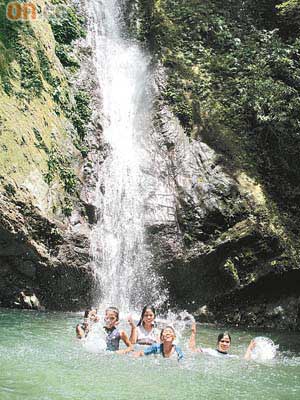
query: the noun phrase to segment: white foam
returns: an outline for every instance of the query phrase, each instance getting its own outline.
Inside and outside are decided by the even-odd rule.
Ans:
[[[254,338],[255,346],[251,353],[251,359],[258,361],[265,361],[274,359],[276,355],[277,349],[277,347],[271,339],[266,337],[257,337],[255,339]]]

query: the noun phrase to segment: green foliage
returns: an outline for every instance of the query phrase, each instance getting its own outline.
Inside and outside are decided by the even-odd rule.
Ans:
[[[32,56],[30,48],[20,42],[17,44],[16,48],[18,61],[20,65],[21,69],[21,88],[29,92],[30,96],[35,95],[40,95],[43,88],[43,86],[40,72]]]
[[[67,217],[70,217],[72,213],[73,208],[73,204],[71,200],[67,197],[65,197],[64,202],[62,209],[63,214]]]
[[[62,183],[66,194],[62,208],[63,214],[66,216],[70,216],[72,212],[73,208],[73,200],[69,197],[76,193],[77,183],[78,185],[78,179],[73,169],[72,169],[70,160],[60,152],[60,151],[55,145],[49,150],[45,149],[48,155],[48,172],[44,175],[44,179],[49,186],[56,176]]]
[[[192,130],[193,124],[193,110],[192,105],[189,101],[188,96],[189,92],[188,89],[187,84],[180,79],[177,73],[172,73],[174,74],[170,74],[169,82],[168,86],[163,94],[164,98],[172,107],[174,112],[177,116],[181,123],[188,131]],[[180,81],[180,85],[178,85],[178,81]]]
[[[67,193],[71,195],[75,193],[77,184],[77,178],[71,166],[71,163],[69,159],[61,153],[57,146],[53,146],[50,150],[47,150],[48,156],[48,171],[44,177],[45,181],[49,184],[52,182],[55,177],[58,177],[61,181],[63,183],[64,189]]]
[[[70,68],[75,72],[79,67],[80,66],[78,60],[73,56],[72,55],[72,47],[68,45],[62,44],[57,43],[55,49],[56,54],[59,59],[64,67],[66,67]]]
[[[0,8],[0,72],[2,87],[7,94],[12,94],[12,87],[11,80],[15,78],[11,70],[11,64],[14,60],[19,63],[21,72],[21,87],[25,97],[39,96],[43,87],[41,74],[38,66],[34,58],[34,49],[32,48],[32,44],[36,39],[32,28],[29,22],[11,21],[7,19],[5,14],[7,1],[6,0]]]
[[[53,2],[59,6],[57,10],[56,14],[52,15],[49,21],[56,41],[55,51],[63,66],[69,68],[71,72],[75,72],[79,67],[79,62],[72,54],[73,50],[71,45],[72,41],[85,36],[86,32],[84,26],[85,21],[83,17],[79,15],[75,7],[66,6],[59,0]],[[70,96],[66,90],[57,85],[53,92],[53,99],[60,105],[66,116],[72,121],[77,135],[73,138],[75,146],[80,150],[83,156],[87,156],[87,149],[83,143],[87,130],[87,126],[91,119],[92,112],[90,106],[90,100],[88,94],[83,90],[78,90],[74,97],[75,105],[71,105]]]
[[[10,82],[10,74],[11,76],[10,69],[10,65],[13,60],[13,57],[11,51],[4,46],[0,40],[0,77],[3,89],[7,94],[11,94],[12,86]]]
[[[290,14],[294,14],[295,16],[299,16],[297,15],[300,11],[300,0],[289,0],[285,1],[281,4],[277,5],[277,7],[281,12],[284,15]]]
[[[74,144],[76,148],[80,151],[81,154],[83,158],[87,157],[87,156],[89,152],[89,147],[80,140],[78,139],[79,140],[74,140]]]
[[[12,184],[8,183],[9,184],[4,185],[4,188],[8,196],[14,196],[16,194],[16,190],[14,186]]]
[[[299,35],[300,31],[300,1],[298,0],[289,0],[287,1],[286,1],[281,4],[277,5],[277,9],[279,10],[279,14],[281,18],[284,25],[284,30],[287,36],[294,38],[295,38]]]
[[[213,95],[202,104],[202,109],[205,115],[203,119],[203,135],[209,143],[214,143],[215,147],[225,144],[229,145],[229,154],[239,167],[245,168],[264,180],[271,192],[285,204],[292,204],[299,195],[294,186],[300,174],[300,170],[298,160],[300,147],[298,110],[300,105],[300,48],[298,42],[291,46],[283,44],[276,32],[255,32],[238,47],[225,55],[213,54],[208,58],[210,72],[215,85],[212,91]],[[235,151],[234,147],[235,143],[239,143]]]
[[[48,148],[45,143],[40,132],[37,128],[33,128],[33,132],[34,132],[37,143],[35,143],[35,146],[39,149],[44,150],[47,154],[48,152]]]
[[[52,86],[56,88],[60,84],[60,80],[58,77],[54,77],[52,72],[53,70],[53,63],[51,63],[48,57],[45,52],[42,48],[38,47],[37,50],[37,55],[39,63],[39,68],[41,72],[44,79]]]
[[[90,98],[85,90],[80,90],[75,94],[75,99],[76,105],[71,116],[71,119],[78,135],[79,139],[82,141],[85,137],[87,130],[87,126],[91,119],[92,111],[90,105]]]
[[[83,27],[84,23],[84,19],[77,13],[75,7],[65,6],[63,7],[59,7],[56,14],[52,15],[49,20],[56,41],[61,44],[71,44],[72,41],[80,38],[85,36],[86,32]]]
[[[71,114],[70,111],[71,106],[70,91],[68,86],[63,87],[63,86],[58,84],[57,86],[53,88],[52,95],[53,99],[58,105],[58,113],[59,113],[64,110],[65,115],[69,118]]]
[[[221,0],[206,1],[190,0],[152,0],[145,8],[144,1],[140,0],[138,4],[143,11],[136,20],[136,35],[142,40],[147,41],[167,70],[168,80],[163,95],[163,100],[169,104],[179,119],[187,134],[195,138],[199,135],[209,144],[216,149],[228,167],[244,169],[264,184],[270,195],[287,215],[299,215],[297,207],[300,197],[299,185],[300,177],[300,137],[299,133],[300,125],[299,111],[300,107],[300,39],[292,40],[295,36],[290,34],[287,28],[287,21],[281,19],[293,16],[293,24],[298,23],[299,1],[291,0],[287,2],[267,0]],[[291,218],[288,223],[294,232],[299,232],[297,218]],[[140,28],[139,20],[147,19],[146,30]]]

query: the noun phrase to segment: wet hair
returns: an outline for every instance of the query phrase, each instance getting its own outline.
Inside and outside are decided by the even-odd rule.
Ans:
[[[137,326],[139,326],[143,324],[143,319],[145,314],[147,310],[151,310],[153,313],[155,317],[156,313],[155,308],[151,305],[145,305],[143,309],[141,315],[139,322],[138,322]]]
[[[231,338],[230,334],[226,331],[224,332],[219,334],[218,337],[217,343],[218,343],[226,336],[228,336],[231,344]]]
[[[160,333],[160,339],[162,339],[163,334],[166,329],[171,329],[173,332],[175,337],[176,335],[175,329],[171,326],[167,326],[163,328]]]
[[[91,311],[91,309],[86,309],[84,313],[84,318],[89,318],[89,315]]]
[[[115,307],[109,307],[105,310],[105,314],[106,313],[110,311],[114,313],[117,319],[118,322],[119,318],[119,309]]]

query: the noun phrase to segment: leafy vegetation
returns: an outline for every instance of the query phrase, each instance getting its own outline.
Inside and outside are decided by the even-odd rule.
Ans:
[[[76,176],[71,167],[71,163],[69,159],[61,153],[62,152],[54,144],[51,149],[47,151],[49,157],[48,160],[48,171],[45,175],[45,180],[49,185],[53,180],[57,174],[62,182],[63,182],[65,191],[69,194],[74,194],[76,189],[77,180]]]
[[[43,87],[42,78],[38,65],[35,59],[34,49],[32,47],[32,41],[36,39],[32,27],[28,21],[11,21],[7,19],[5,14],[8,1],[4,1],[1,5],[0,18],[1,27],[0,28],[0,39],[1,55],[0,74],[2,86],[7,95],[12,93],[12,81],[15,77],[11,67],[12,62],[14,61],[18,62],[20,69],[20,82],[23,97],[32,97],[40,95]]]
[[[30,110],[31,100],[35,99],[43,105],[50,95],[53,100],[50,106],[56,113],[55,122],[63,121],[58,129],[64,128],[66,122],[65,117],[74,123],[74,129],[69,130],[75,145],[85,156],[88,152],[83,143],[86,131],[86,126],[89,121],[91,110],[90,112],[88,96],[83,90],[79,90],[74,94],[67,76],[61,74],[61,69],[52,53],[52,44],[48,47],[46,37],[49,33],[49,28],[46,21],[36,24],[29,21],[11,21],[7,19],[5,13],[8,0],[0,1],[0,84],[4,92],[17,103],[20,111],[24,112]],[[49,138],[49,125],[47,119],[49,115],[44,118],[44,130],[39,123],[33,129],[35,140],[34,147],[42,151],[37,155],[47,162],[47,171],[44,175],[45,181],[49,184],[55,180],[60,182],[64,190],[61,194],[64,198],[63,210],[66,215],[70,215],[76,195],[78,181],[69,155],[65,155],[65,151],[59,147],[56,137]],[[62,0],[55,0],[51,2],[57,6],[51,9],[50,23],[56,41],[55,45],[56,54],[70,75],[78,70],[79,62],[73,54],[72,41],[85,36],[84,20],[79,14],[75,6],[71,6]],[[50,34],[49,40],[53,40]]]
[[[63,7],[59,7],[58,12],[52,15],[49,20],[56,41],[61,44],[71,44],[71,42],[75,40],[85,36],[86,32],[84,28],[84,18],[77,13],[75,8],[71,6],[65,6]]]
[[[300,0],[289,0],[277,5],[277,9],[279,10],[279,15],[284,25],[284,31],[286,36],[295,39],[299,35],[300,31]]]
[[[78,179],[73,169],[71,164],[71,160],[61,152],[54,143],[49,151],[47,148],[48,160],[47,162],[48,166],[48,172],[44,176],[45,181],[49,184],[57,177],[63,184],[64,189],[67,195],[65,196],[63,205],[62,210],[65,216],[70,216],[73,208],[73,202],[71,198],[76,192],[77,187],[78,183]]]
[[[75,7],[71,6],[67,6],[60,0],[54,2],[60,5],[57,12],[51,16],[49,20],[56,42],[55,51],[63,66],[68,67],[74,73],[79,67],[79,61],[73,56],[71,43],[75,40],[86,36],[86,31],[84,26],[85,22],[84,18],[78,13]],[[88,153],[83,143],[87,130],[87,126],[91,119],[92,112],[90,106],[90,99],[85,90],[81,89],[77,90],[74,97],[74,103],[72,104],[68,95],[61,87],[57,86],[54,92],[54,99],[60,104],[66,115],[73,123],[76,133],[74,140],[74,144],[81,152],[84,157]]]
[[[146,4],[144,0],[139,0],[135,24],[131,23],[131,29],[139,39],[147,42],[167,70],[168,80],[162,96],[163,100],[170,104],[188,135],[196,139],[200,136],[219,153],[227,167],[246,171],[264,185],[270,197],[280,208],[282,217],[285,221],[291,233],[297,235],[299,231],[299,215],[298,206],[300,195],[299,187],[300,173],[299,157],[300,153],[300,121],[299,117],[300,97],[300,41],[296,38],[300,23],[300,2],[295,0],[284,1],[258,0],[233,1],[177,0],[151,0]]]
[[[70,45],[61,44],[57,43],[56,46],[55,51],[57,56],[61,62],[64,67],[68,67],[69,68],[73,71],[75,72],[79,67],[79,62],[72,54],[72,49]]]
[[[46,145],[40,132],[37,128],[33,128],[34,133],[36,140],[35,144],[37,148],[43,150],[48,156],[48,171],[44,177],[46,182],[49,184],[53,181],[56,176],[60,179],[64,186],[65,192],[71,195],[76,193],[76,189],[77,183],[77,178],[71,166],[72,163],[70,158],[62,153],[55,143],[53,142],[50,148]]]
[[[25,91],[30,92],[30,96],[40,95],[43,88],[43,85],[40,72],[35,62],[31,53],[30,47],[25,46],[20,43],[16,47],[18,61],[21,67],[21,86]]]
[[[91,118],[92,111],[90,107],[90,98],[88,94],[83,90],[79,90],[75,95],[75,99],[76,105],[73,113],[71,118],[80,140],[83,140],[86,134],[86,125],[90,122]]]

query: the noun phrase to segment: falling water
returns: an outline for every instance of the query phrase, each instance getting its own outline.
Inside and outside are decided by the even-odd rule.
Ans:
[[[92,253],[101,287],[101,303],[105,305],[115,305],[125,311],[149,302],[156,303],[162,299],[159,289],[159,280],[151,270],[151,258],[145,247],[144,238],[145,216],[145,206],[149,192],[149,178],[144,171],[152,169],[148,148],[151,134],[151,109],[152,97],[150,57],[141,50],[140,46],[127,37],[124,31],[120,0],[94,0],[89,3],[91,18],[90,36],[96,52],[96,65],[102,100],[103,126],[103,136],[111,151],[100,171],[97,192],[97,204],[99,211],[99,221],[93,233],[92,244]]]

